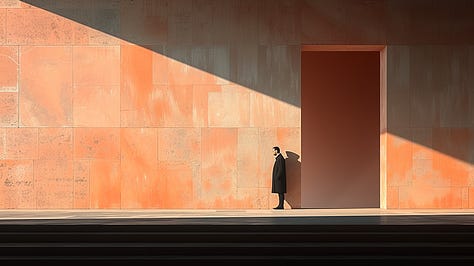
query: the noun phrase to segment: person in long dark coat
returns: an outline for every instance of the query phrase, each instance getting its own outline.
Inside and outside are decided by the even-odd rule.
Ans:
[[[278,206],[273,209],[284,209],[284,193],[286,193],[286,170],[285,159],[280,152],[280,148],[276,145],[273,149],[273,153],[275,157],[275,162],[273,167],[272,178],[272,193],[278,193],[279,198],[279,202]]]

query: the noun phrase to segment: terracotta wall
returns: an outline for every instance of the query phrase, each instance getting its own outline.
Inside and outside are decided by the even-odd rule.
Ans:
[[[278,145],[289,159],[289,183],[288,204],[299,204],[300,111],[299,80],[299,47],[296,43],[279,45],[259,45],[257,10],[253,2],[192,1],[27,1],[0,1],[0,137],[0,208],[26,208],[31,209],[68,208],[270,208],[277,203],[276,195],[269,192],[273,162],[272,146]]]
[[[387,146],[387,168],[388,208],[474,208],[474,77],[474,46],[436,45],[402,46],[388,47],[388,79],[387,112],[388,123]]]
[[[473,206],[474,193],[470,193],[473,176],[474,125],[472,68],[473,64],[474,26],[472,1],[390,0],[379,1],[271,0],[86,0],[82,1],[0,0],[0,185],[0,208],[271,208],[278,200],[269,192],[272,161],[271,146],[279,145],[289,160],[288,207],[301,207],[301,129],[301,99],[300,72],[301,44],[387,44],[387,95],[386,130],[387,180],[386,196],[388,208],[423,207],[469,208]]]

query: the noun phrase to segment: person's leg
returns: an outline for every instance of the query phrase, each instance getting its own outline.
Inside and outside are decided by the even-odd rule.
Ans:
[[[284,193],[278,193],[279,197],[279,203],[278,207],[283,208],[284,206]]]

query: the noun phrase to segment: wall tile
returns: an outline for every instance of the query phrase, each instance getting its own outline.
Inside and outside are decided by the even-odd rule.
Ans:
[[[21,0],[0,0],[0,8],[16,8],[20,7]]]
[[[412,145],[411,141],[399,136],[388,134],[387,137],[387,186],[408,186],[412,183],[413,167],[413,160]],[[398,132],[403,132],[408,135],[410,131],[409,129],[399,129]]]
[[[196,127],[207,127],[209,124],[209,93],[221,92],[222,90],[221,85],[193,85],[193,125]]]
[[[38,159],[49,160],[54,159],[71,160],[73,157],[73,128],[38,128]]]
[[[74,128],[74,159],[101,159],[120,160],[120,128]]]
[[[75,160],[74,163],[73,175],[74,189],[74,209],[90,209],[90,160]]]
[[[17,127],[18,125],[18,93],[14,92],[10,93],[11,92],[0,92],[0,126],[5,127]]]
[[[120,164],[120,160],[105,160],[97,159],[90,162],[90,208],[95,209],[117,209],[121,208],[121,185]]]
[[[21,65],[20,78],[19,107],[20,122],[20,126],[72,126],[72,66],[71,47],[55,46],[47,46],[49,47],[37,46],[33,47],[23,46],[20,52],[20,61]]]
[[[121,131],[121,188],[125,188],[121,190],[121,208],[157,208],[163,206],[159,194],[161,191],[159,189],[162,179],[159,175],[157,160],[157,151],[158,147],[157,140],[157,129],[153,128],[122,128]]]
[[[63,45],[72,44],[74,34],[72,21],[43,9],[37,8],[14,8],[5,10],[7,14],[6,25],[7,44],[16,45]]]
[[[36,196],[37,201],[36,206],[39,209],[71,209],[73,206],[74,193],[73,164],[72,160],[35,160],[34,167],[34,177]]]
[[[458,209],[462,207],[462,188],[452,187],[433,188],[430,184],[420,183],[415,186],[407,187],[400,187],[400,208],[420,209],[427,208],[432,208],[447,209],[451,208]]]
[[[6,128],[5,133],[5,159],[38,159],[38,128]]]
[[[0,163],[0,208],[7,209],[32,209],[36,208],[36,197],[33,173],[33,160],[2,160]]]
[[[244,127],[249,125],[249,111],[250,105],[249,92],[246,88],[234,85],[222,85],[222,92],[210,92],[208,95],[208,105],[209,127],[235,127],[242,126]]]
[[[235,195],[235,191],[237,182],[237,173],[236,169],[237,163],[237,129],[221,128],[202,128],[202,150],[207,151],[200,156],[202,156],[201,189],[201,196],[200,200],[209,208],[229,207],[228,202],[229,198]]]
[[[155,96],[155,91],[153,85],[153,52],[140,46],[128,45],[121,45],[121,52],[121,111],[123,111],[121,126],[146,126],[157,125],[153,121],[156,119],[155,114],[156,107]]]
[[[135,43],[143,45],[165,43],[168,38],[168,24],[169,26],[168,17],[169,9],[167,0],[159,0],[151,1],[140,0],[136,1],[121,1],[120,4],[121,13],[120,20],[120,35],[125,39]]]
[[[0,77],[0,92],[18,92],[18,81],[19,59],[19,54],[17,46],[0,46],[0,71],[2,74]],[[0,45],[1,43],[1,28],[0,31]],[[0,19],[1,21],[1,11],[0,12]],[[2,23],[0,20],[0,28]]]
[[[158,152],[158,160],[161,161],[184,162],[191,163],[198,163],[201,159],[201,130],[198,128],[158,128],[158,143],[159,147]]]
[[[399,207],[399,187],[397,186],[395,187],[387,187],[387,208],[390,209],[398,209]]]
[[[105,85],[120,85],[120,46],[75,46],[73,49],[73,78],[74,86],[77,87]]]
[[[259,134],[258,128],[239,128],[238,131],[237,154],[237,188],[257,188],[259,184],[260,167],[260,163],[262,154],[258,151],[259,143]]]
[[[192,164],[188,162],[166,162],[160,161],[158,164],[158,172],[162,181],[157,187],[157,193],[164,197],[164,201],[162,207],[174,209],[179,208],[194,208],[196,203],[195,198],[194,191],[195,182]]]
[[[6,9],[0,9],[0,45],[2,45],[6,44]]]
[[[103,86],[76,86],[73,91],[73,114],[74,120],[73,125],[76,127],[120,127],[120,96],[121,88],[117,85],[105,85]]]

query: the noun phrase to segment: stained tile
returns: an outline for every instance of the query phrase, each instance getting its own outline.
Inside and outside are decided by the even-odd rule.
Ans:
[[[74,189],[74,209],[90,209],[90,160],[75,160],[74,163],[73,175]]]
[[[20,62],[21,66],[20,77],[19,109],[20,121],[20,126],[72,126],[72,60],[70,47],[56,46],[41,47],[43,46],[26,47],[26,46],[21,48]]]
[[[158,143],[159,147],[158,152],[158,160],[161,161],[184,162],[199,162],[201,159],[201,130],[198,128],[158,128]]]
[[[6,10],[7,14],[6,24],[7,44],[16,45],[64,45],[73,43],[73,22],[70,20],[40,8],[14,8]]]
[[[0,208],[9,209],[36,209],[36,197],[33,173],[33,160],[2,160],[0,163]]]
[[[5,133],[5,159],[38,159],[38,128],[6,128]]]
[[[74,23],[72,27],[73,28],[74,44],[77,45],[119,45],[121,41],[119,38],[114,36],[114,35],[101,30],[98,30],[92,27],[78,23]]]
[[[59,208],[69,209],[73,207],[74,184],[73,179],[73,162],[70,160],[36,160],[34,168],[34,177],[37,204],[36,205],[38,209],[61,209]]]
[[[0,73],[3,73],[0,77],[0,92],[18,92],[18,73],[19,65],[18,46],[0,46]],[[0,11],[0,20],[2,19],[2,11]],[[0,44],[2,43],[1,38],[1,28],[0,31]],[[0,28],[2,22],[0,21]]]
[[[121,208],[157,208],[162,207],[162,201],[160,197],[162,183],[159,174],[157,162],[157,128],[122,128],[121,131],[121,202]]]
[[[90,163],[90,208],[95,209],[117,209],[121,207],[121,187],[120,164],[120,160],[92,160]]]
[[[45,160],[57,159],[70,160],[73,158],[73,128],[38,128],[38,158]]]
[[[74,128],[74,159],[109,159],[120,160],[120,128]]]
[[[0,126],[5,127],[17,127],[18,125],[18,93],[14,92],[10,93],[11,92],[0,92]]]
[[[0,8],[16,8],[20,7],[21,0],[0,0]]]

